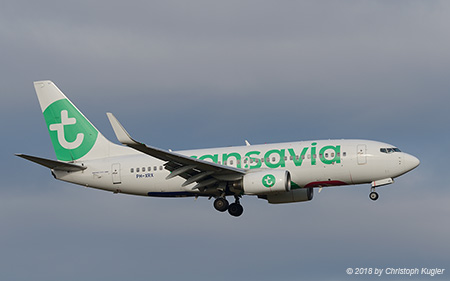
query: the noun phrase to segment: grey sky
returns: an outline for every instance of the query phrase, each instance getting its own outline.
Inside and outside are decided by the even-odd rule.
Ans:
[[[214,277],[219,280],[325,280],[364,279],[345,274],[347,267],[438,267],[450,270],[450,203],[446,151],[449,143],[450,97],[450,3],[446,1],[99,1],[6,1],[0,10],[0,79],[2,90],[0,107],[2,190],[0,201],[0,280],[210,280]],[[238,219],[216,212],[207,199],[161,199],[115,195],[55,181],[46,169],[14,157],[15,152],[55,158],[31,81],[52,79],[105,136],[116,141],[105,114],[111,110],[138,140],[166,149],[187,149],[244,144],[244,138],[253,143],[336,138],[362,138],[389,142],[422,160],[418,169],[396,180],[395,185],[379,188],[380,199],[375,203],[368,199],[369,185],[325,189],[310,202],[277,206],[250,197],[243,199],[244,215]],[[434,280],[449,278],[448,273]],[[400,280],[400,276],[390,276],[391,280]]]

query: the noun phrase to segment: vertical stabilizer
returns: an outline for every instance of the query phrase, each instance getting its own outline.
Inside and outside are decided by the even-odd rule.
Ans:
[[[73,161],[100,158],[110,156],[110,151],[112,147],[118,150],[118,146],[108,141],[56,86],[52,81],[36,81],[34,85],[39,101],[47,126],[57,159],[61,161]]]

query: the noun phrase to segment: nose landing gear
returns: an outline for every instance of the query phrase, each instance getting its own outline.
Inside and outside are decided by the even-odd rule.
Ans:
[[[372,187],[371,189],[371,193],[369,194],[369,198],[374,201],[376,201],[379,197],[378,193],[376,192],[375,191],[375,187]]]

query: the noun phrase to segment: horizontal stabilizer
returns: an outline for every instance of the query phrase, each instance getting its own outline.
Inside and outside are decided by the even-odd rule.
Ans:
[[[16,154],[16,156],[23,158],[41,165],[54,170],[69,171],[78,171],[85,170],[87,167],[69,163],[42,158],[23,154]]]

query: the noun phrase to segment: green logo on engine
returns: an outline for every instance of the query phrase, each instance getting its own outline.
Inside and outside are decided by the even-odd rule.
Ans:
[[[272,175],[272,174],[269,174],[265,175],[262,179],[262,183],[265,187],[270,188],[274,186],[276,182],[275,176]]]
[[[62,99],[55,102],[48,106],[44,112],[44,116],[55,151],[58,160],[67,161],[77,160],[87,154],[91,150],[95,143],[97,138],[98,132],[84,116],[66,99]]]

